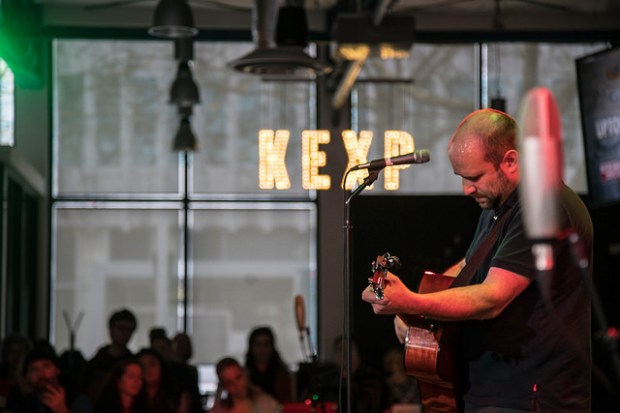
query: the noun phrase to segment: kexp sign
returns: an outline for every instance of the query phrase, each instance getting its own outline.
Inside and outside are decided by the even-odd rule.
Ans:
[[[290,130],[279,130],[263,129],[258,132],[259,170],[259,188],[266,190],[288,190],[291,186],[286,163],[286,153],[290,135]],[[325,152],[321,150],[321,146],[330,143],[330,132],[326,130],[303,130],[302,135],[302,188],[308,190],[325,190],[331,188],[331,177],[320,173],[320,168],[327,165],[327,157]],[[373,132],[345,130],[341,134],[348,158],[347,170],[359,164],[368,162],[367,156],[373,139]],[[384,156],[390,158],[414,151],[414,140],[410,133],[399,130],[389,130],[384,132]],[[384,189],[389,190],[397,190],[399,186],[399,171],[411,165],[389,166],[384,171]],[[345,189],[351,189],[362,183],[368,172],[364,170],[350,172],[345,183]]]

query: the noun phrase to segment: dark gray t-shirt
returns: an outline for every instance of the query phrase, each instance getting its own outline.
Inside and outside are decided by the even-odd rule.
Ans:
[[[572,259],[568,242],[558,242],[554,247],[554,271],[550,274],[540,274],[536,271],[531,251],[532,242],[526,237],[518,195],[517,190],[499,210],[483,210],[472,243],[466,255],[467,260],[483,238],[494,216],[513,210],[511,218],[504,225],[496,244],[473,277],[472,284],[481,283],[491,267],[501,268],[532,279],[532,283],[496,318],[489,320],[465,322],[463,328],[460,354],[464,373],[464,399],[466,404],[476,406],[494,406],[548,412],[588,412],[590,405],[591,364],[590,359],[590,298],[581,271]],[[573,228],[580,237],[591,259],[592,243],[592,223],[585,205],[571,189],[564,186],[561,197],[563,228]],[[551,277],[549,290],[553,312],[549,311],[540,293],[538,279],[542,276]]]

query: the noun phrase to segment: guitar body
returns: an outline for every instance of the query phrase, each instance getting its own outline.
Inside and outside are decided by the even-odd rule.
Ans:
[[[446,412],[459,412],[458,399],[456,389],[456,373],[457,369],[455,357],[458,338],[458,328],[456,323],[446,323],[438,324],[419,315],[398,315],[409,326],[405,343],[405,367],[407,374],[415,376],[418,380],[421,399],[425,413]],[[417,293],[431,293],[449,288],[455,278],[427,272],[423,276]]]

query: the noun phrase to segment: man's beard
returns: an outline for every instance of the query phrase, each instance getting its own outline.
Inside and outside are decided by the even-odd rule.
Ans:
[[[514,189],[511,184],[502,170],[498,169],[497,180],[497,185],[492,188],[491,189],[493,193],[483,197],[486,202],[482,203],[477,200],[478,204],[484,209],[495,210],[499,208],[505,201]]]

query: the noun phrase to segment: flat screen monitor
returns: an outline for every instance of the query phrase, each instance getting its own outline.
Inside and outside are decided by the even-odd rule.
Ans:
[[[579,97],[589,193],[589,200],[592,207],[605,206],[620,203],[620,46],[603,50],[577,59],[576,64]]]

